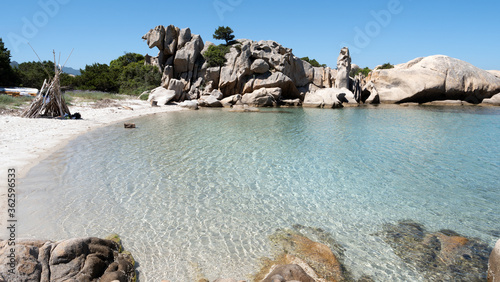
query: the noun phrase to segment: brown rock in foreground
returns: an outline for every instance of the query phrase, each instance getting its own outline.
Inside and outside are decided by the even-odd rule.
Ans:
[[[350,275],[344,268],[342,264],[330,247],[330,246],[337,247],[333,241],[320,231],[306,227],[298,226],[291,230],[279,230],[270,237],[271,241],[276,244],[277,250],[275,250],[276,255],[274,259],[263,259],[264,265],[260,272],[255,277],[255,281],[344,281],[349,280]],[[314,241],[303,235],[299,230],[304,229],[318,233],[314,237],[326,242],[329,245]],[[341,256],[342,250],[336,250],[336,253]]]
[[[105,282],[117,280],[121,282],[134,281],[136,276],[134,266],[134,260],[130,254],[120,252],[121,246],[115,241],[89,237],[87,238],[77,238],[59,241],[24,240],[16,242],[15,250],[15,259],[11,260],[11,247],[8,241],[0,241],[0,281],[98,281]]]
[[[442,230],[438,232],[428,232],[422,225],[412,221],[402,221],[395,224],[388,224],[384,225],[383,230],[375,234],[379,236],[394,249],[394,253],[400,257],[404,262],[415,267],[427,280],[434,281],[485,281],[487,276],[488,257],[492,249],[486,243],[474,238],[466,238],[450,230]]]

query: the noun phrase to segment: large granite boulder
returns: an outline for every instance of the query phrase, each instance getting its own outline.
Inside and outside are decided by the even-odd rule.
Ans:
[[[251,71],[254,73],[261,74],[268,72],[270,68],[268,64],[265,60],[261,59],[257,59],[252,63],[251,67]]]
[[[372,71],[365,81],[367,81],[365,89],[369,91],[374,92],[377,97],[371,97],[370,100],[378,100],[383,103],[405,103],[409,102],[422,103],[438,100],[460,100],[476,104],[500,92],[500,79],[491,73],[480,69],[466,62],[453,58],[441,55],[415,59],[405,64],[397,65],[392,69],[376,70]],[[371,90],[367,89],[366,86],[371,86]]]
[[[198,35],[193,35],[191,40],[188,42],[180,49],[176,52],[174,60],[174,74],[179,74],[188,72],[192,72],[194,70],[194,66],[196,61],[200,55],[202,50],[203,50],[204,44],[200,36]]]
[[[277,87],[282,89],[283,96],[288,99],[299,98],[299,93],[292,80],[284,74],[280,72],[268,73],[262,74],[251,79],[245,84],[243,89],[243,93],[249,93],[262,88],[275,88]]]
[[[325,88],[312,92],[308,92],[305,96],[303,103],[303,107],[308,107],[331,108],[338,108],[343,107],[342,102],[348,102],[354,98],[354,95],[347,89]]]
[[[157,105],[165,105],[173,99],[176,95],[176,91],[172,90],[168,90],[161,86],[152,90],[150,94],[147,101],[149,102],[156,101]]]
[[[199,106],[204,107],[221,107],[223,106],[220,100],[223,98],[223,94],[218,90],[215,89],[209,94],[202,95],[198,100],[198,102]]]
[[[282,93],[282,89],[278,87],[274,88],[261,88],[250,93],[242,95],[241,99],[241,103],[257,107],[272,107],[277,105],[277,101],[279,101]]]
[[[490,255],[488,265],[488,272],[487,281],[490,282],[500,282],[500,240],[498,240],[493,250]]]
[[[175,95],[172,100],[177,101],[179,101],[182,97],[183,91],[185,87],[185,85],[183,81],[176,79],[171,79],[170,81],[167,89],[175,92]]]
[[[136,278],[134,266],[135,262],[129,253],[121,252],[122,247],[115,241],[90,237],[88,238],[77,238],[55,242],[51,241],[29,240],[16,241],[16,265],[14,273],[9,273],[8,254],[11,248],[6,241],[0,241],[0,280],[5,281],[97,281],[105,282],[117,281],[131,281]]]

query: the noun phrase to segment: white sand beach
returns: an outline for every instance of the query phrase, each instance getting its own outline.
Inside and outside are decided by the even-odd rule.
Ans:
[[[104,108],[94,108],[88,102],[69,107],[72,114],[78,112],[82,115],[82,120],[31,119],[8,115],[0,116],[0,154],[1,158],[0,167],[0,215],[0,238],[5,239],[7,218],[7,173],[9,168],[14,168],[16,172],[16,181],[20,180],[31,168],[76,137],[97,128],[141,116],[182,110],[184,109],[176,106],[151,107],[149,103],[145,101],[135,99],[117,101]],[[22,189],[21,185],[18,189]]]

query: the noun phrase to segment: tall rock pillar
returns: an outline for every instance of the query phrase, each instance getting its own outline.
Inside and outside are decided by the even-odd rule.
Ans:
[[[349,52],[349,48],[345,47],[341,49],[337,62],[337,74],[335,82],[335,88],[345,88],[350,89],[350,81],[349,74],[351,70],[351,58]]]

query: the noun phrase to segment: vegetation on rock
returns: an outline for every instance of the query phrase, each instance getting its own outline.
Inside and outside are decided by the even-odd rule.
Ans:
[[[227,46],[223,45],[214,46],[216,45],[211,45],[203,55],[206,60],[207,64],[208,62],[209,67],[213,67],[222,66],[225,64],[226,60],[225,56],[230,50],[231,49]]]
[[[378,69],[390,69],[394,68],[394,65],[393,65],[388,62],[388,63],[383,64],[382,66],[378,67]]]
[[[360,68],[361,69],[352,70],[350,74],[351,77],[355,77],[356,75],[360,74],[360,73],[366,77],[371,71],[371,69],[367,67],[366,67],[362,69]]]
[[[325,64],[321,64],[315,59],[309,59],[309,57],[304,57],[300,59],[309,63],[314,67],[327,67],[327,65]]]

